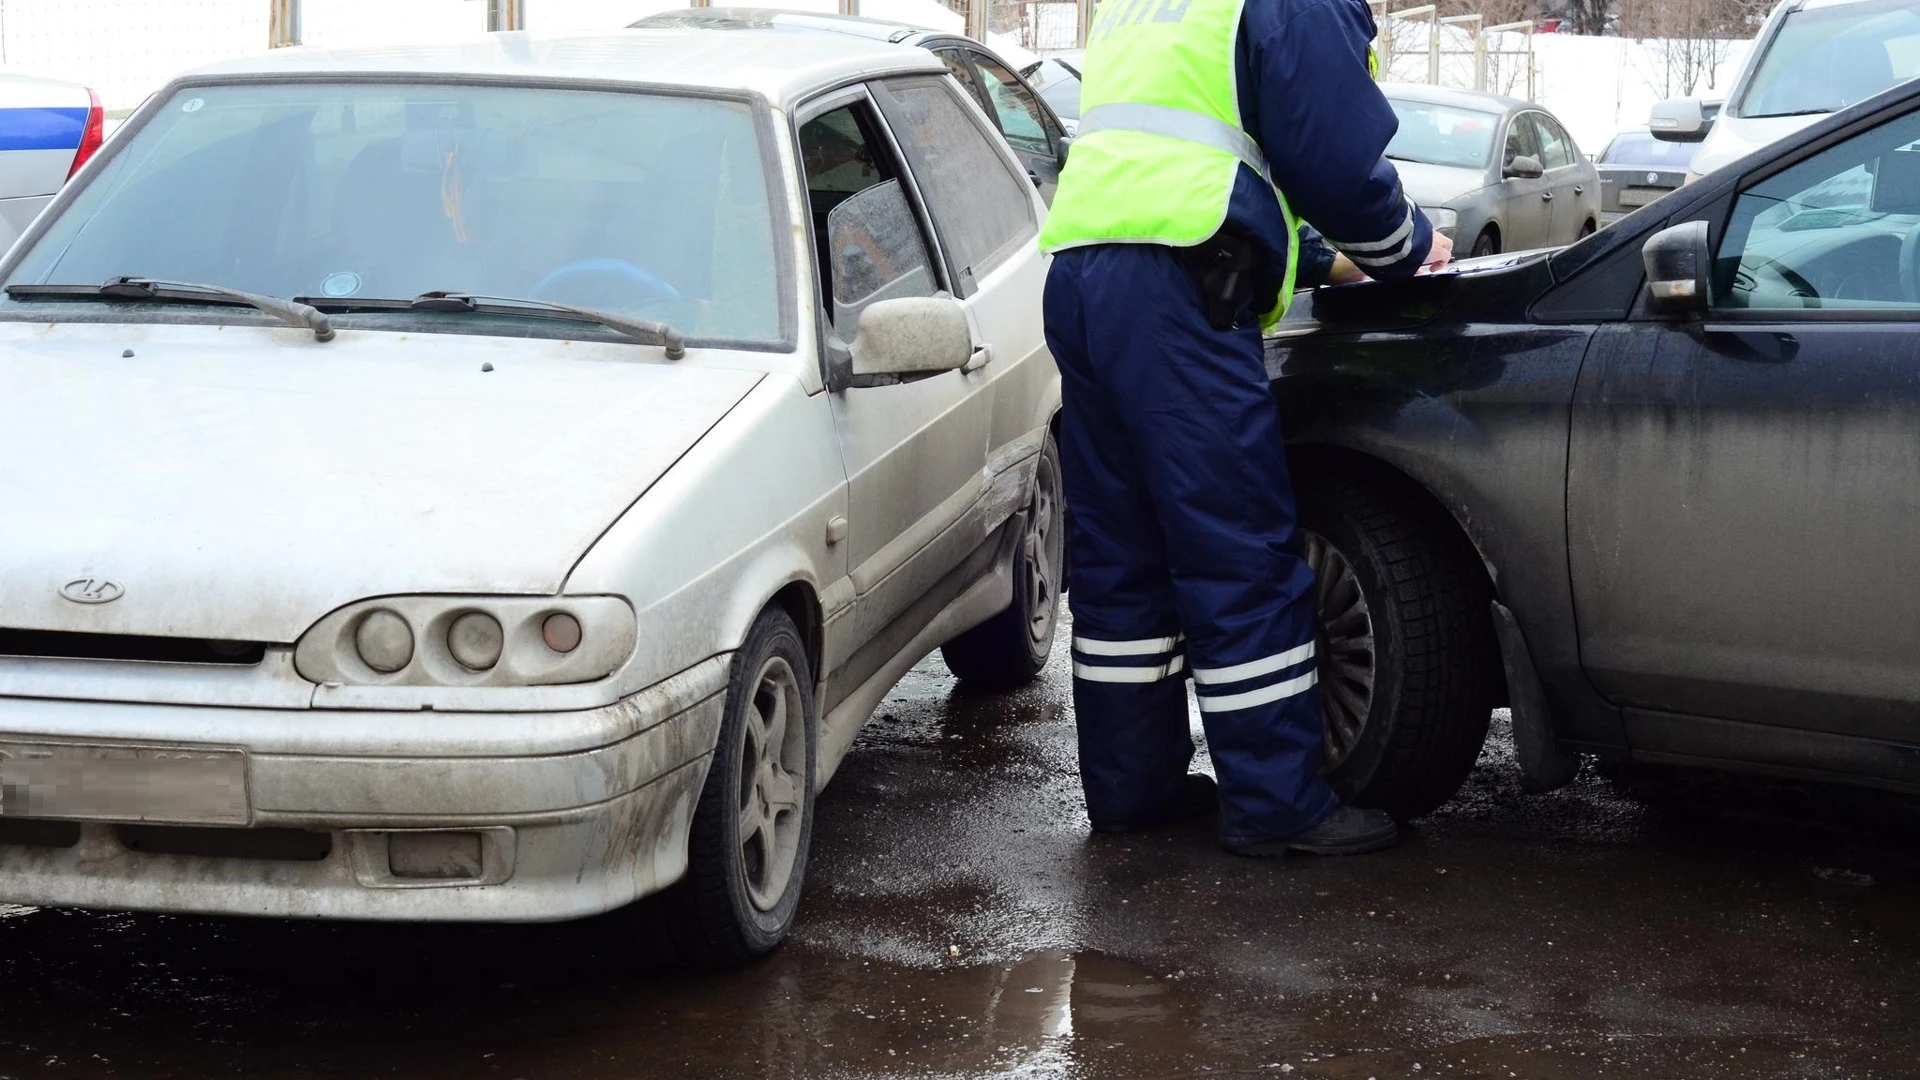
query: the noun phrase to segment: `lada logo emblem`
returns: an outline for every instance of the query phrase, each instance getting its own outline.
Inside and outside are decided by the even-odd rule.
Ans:
[[[125,591],[120,584],[109,579],[93,577],[81,577],[67,582],[59,590],[62,596],[72,602],[84,604],[103,604],[112,602],[122,597]]]

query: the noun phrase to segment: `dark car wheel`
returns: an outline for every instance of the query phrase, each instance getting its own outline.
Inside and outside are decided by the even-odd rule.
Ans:
[[[808,653],[798,629],[785,612],[771,608],[760,615],[734,658],[720,736],[689,832],[687,876],[657,898],[647,915],[657,920],[665,953],[674,960],[704,967],[738,966],[772,950],[785,938],[793,922],[803,883],[813,817],[817,719]]]
[[[1052,436],[1047,437],[1040,457],[1014,568],[1013,601],[1007,610],[942,646],[943,659],[954,675],[969,688],[1000,692],[1023,686],[1038,675],[1051,653],[1057,631],[1066,564],[1066,520],[1059,454]]]
[[[1326,738],[1325,775],[1344,799],[1358,806],[1384,809],[1403,819],[1429,814],[1457,791],[1475,764],[1487,731],[1500,666],[1487,588],[1473,552],[1442,514],[1383,484],[1313,471],[1298,477],[1302,545],[1317,578],[1320,631],[1317,649]]]
[[[1477,258],[1493,256],[1500,253],[1500,238],[1498,232],[1490,226],[1477,237],[1471,250],[1471,257]]]

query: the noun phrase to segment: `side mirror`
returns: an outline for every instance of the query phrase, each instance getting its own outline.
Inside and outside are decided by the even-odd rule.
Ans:
[[[1074,140],[1074,136],[1070,133],[1063,136],[1057,140],[1057,159],[1060,166],[1064,168],[1067,162],[1070,147]]]
[[[1537,179],[1544,176],[1545,170],[1539,159],[1529,155],[1522,155],[1512,160],[1504,169],[1504,177],[1510,179]]]
[[[1718,110],[1717,106],[1710,109],[1698,98],[1680,98],[1659,102],[1653,107],[1649,122],[1649,130],[1658,139],[1671,142],[1699,142],[1705,139],[1712,128]]]
[[[956,299],[910,297],[877,301],[863,310],[859,318],[857,334],[850,350],[852,386],[872,386],[905,376],[934,374],[965,369],[975,352],[965,310]]]
[[[1655,310],[1669,314],[1693,314],[1707,312],[1711,296],[1709,227],[1705,221],[1694,221],[1670,227],[1649,238],[1643,248],[1643,258]]]

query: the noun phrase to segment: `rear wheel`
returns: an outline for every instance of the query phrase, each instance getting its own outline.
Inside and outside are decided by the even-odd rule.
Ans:
[[[1051,435],[1046,439],[1039,459],[1020,544],[1014,563],[1013,602],[1005,611],[943,646],[942,655],[951,672],[968,687],[1003,692],[1026,684],[1038,675],[1051,653],[1059,621],[1059,607],[1064,584],[1066,522],[1059,454]]]
[[[1499,232],[1492,226],[1488,226],[1476,239],[1471,250],[1471,257],[1477,258],[1493,256],[1499,254],[1501,250]]]
[[[659,919],[668,954],[682,962],[711,967],[737,966],[773,950],[789,932],[801,893],[812,824],[817,722],[808,652],[797,628],[785,612],[771,608],[759,616],[734,660],[719,740],[689,832],[687,876],[659,897],[650,915]]]
[[[1319,472],[1303,472],[1298,479],[1302,545],[1317,578],[1319,671],[1325,728],[1325,774],[1344,800],[1358,806],[1384,809],[1403,819],[1430,813],[1456,792],[1474,766],[1487,731],[1499,669],[1486,585],[1471,550],[1440,512],[1404,495],[1391,484]]]

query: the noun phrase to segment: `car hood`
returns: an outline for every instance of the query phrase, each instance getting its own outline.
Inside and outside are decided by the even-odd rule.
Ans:
[[[302,332],[228,327],[53,327],[36,331],[11,323],[0,332],[0,627],[289,643],[326,612],[364,597],[401,593],[553,593],[600,534],[764,376],[758,372],[634,362],[632,346],[441,335],[344,332],[324,346]],[[115,582],[116,600],[87,604],[62,596],[80,578]]]
[[[1393,164],[1409,197],[1420,206],[1440,206],[1486,187],[1487,183],[1485,171],[1481,169],[1470,169],[1395,160]]]
[[[1824,119],[1828,114],[1779,117],[1745,118],[1729,116],[1723,113],[1717,120],[1690,165],[1691,174],[1703,176]]]

